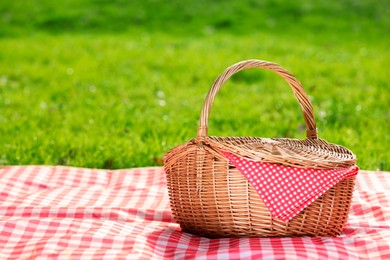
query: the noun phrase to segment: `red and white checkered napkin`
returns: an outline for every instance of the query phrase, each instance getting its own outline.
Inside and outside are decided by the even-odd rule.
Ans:
[[[346,178],[354,176],[358,173],[358,167],[354,166],[348,168],[324,169],[298,168],[269,163],[257,162],[246,158],[240,157],[230,153],[222,152],[231,162],[246,178],[253,186],[267,207],[271,214],[275,219],[279,219],[286,222],[298,214],[311,203],[340,181]]]

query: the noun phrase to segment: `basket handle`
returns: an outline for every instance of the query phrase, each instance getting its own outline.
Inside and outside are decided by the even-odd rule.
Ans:
[[[316,122],[314,117],[314,113],[312,105],[300,82],[289,72],[276,63],[259,60],[246,60],[235,64],[227,68],[221,75],[217,77],[207,95],[204,102],[201,113],[197,135],[197,139],[208,136],[208,119],[211,107],[217,93],[224,83],[233,75],[241,70],[253,68],[261,68],[273,71],[275,72],[285,79],[290,86],[301,107],[306,125],[306,135],[307,139],[317,139],[317,135]]]

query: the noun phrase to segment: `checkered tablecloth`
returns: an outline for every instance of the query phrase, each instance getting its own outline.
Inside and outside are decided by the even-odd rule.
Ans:
[[[342,235],[334,238],[330,237],[271,238],[209,239],[182,232],[171,216],[164,172],[161,167],[118,170],[113,171],[67,167],[33,166],[12,166],[0,168],[0,259],[236,259],[390,259],[390,173],[362,171],[357,175],[357,181],[348,223]]]

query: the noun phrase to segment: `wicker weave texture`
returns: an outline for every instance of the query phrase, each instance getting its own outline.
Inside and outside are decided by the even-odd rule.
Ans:
[[[341,233],[347,220],[354,186],[354,178],[348,178],[335,185],[296,216],[286,223],[272,218],[271,214],[253,187],[246,179],[219,151],[225,151],[257,161],[282,164],[294,167],[326,169],[344,167],[355,165],[356,159],[355,155],[345,147],[329,143],[318,138],[312,105],[298,80],[288,72],[277,64],[258,60],[251,60],[238,63],[226,69],[214,82],[205,100],[201,113],[197,137],[171,150],[164,155],[164,166],[167,177],[167,183],[172,211],[183,230],[195,234],[210,237],[277,237],[290,236],[335,236]],[[301,106],[306,125],[307,140],[302,140],[279,138],[233,137],[213,137],[207,135],[208,123],[208,118],[213,101],[218,91],[226,80],[235,73],[243,69],[255,67],[263,68],[274,71],[283,77],[287,81]]]

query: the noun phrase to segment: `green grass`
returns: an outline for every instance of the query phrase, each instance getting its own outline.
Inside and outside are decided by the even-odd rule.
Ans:
[[[167,5],[162,1],[46,1],[14,1],[0,4],[0,142],[0,165],[37,164],[55,164],[102,168],[121,168],[160,165],[163,152],[194,137],[203,99],[215,77],[228,66],[240,60],[255,58],[275,61],[292,72],[303,84],[313,103],[320,137],[328,141],[346,146],[358,156],[358,165],[363,169],[390,170],[390,123],[389,50],[390,8],[386,1],[340,1],[336,3],[325,1],[294,1],[293,5],[278,1],[212,1],[174,1]],[[241,73],[231,79],[218,94],[210,118],[210,135],[304,138],[304,122],[298,105],[288,85],[279,77],[268,71],[250,70]]]

